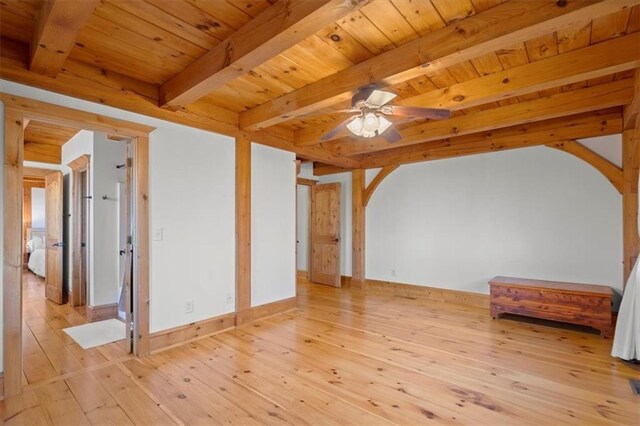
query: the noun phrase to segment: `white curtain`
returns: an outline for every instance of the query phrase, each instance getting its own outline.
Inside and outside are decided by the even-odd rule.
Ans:
[[[612,352],[612,356],[621,358],[625,360],[640,359],[640,278],[639,263],[637,259],[626,284],[621,304],[619,310],[617,323],[613,343]],[[640,231],[640,214],[638,220],[638,228]]]
[[[627,282],[619,311],[618,319],[613,342],[612,356],[618,357],[625,360],[640,359],[640,291],[639,287],[640,275],[639,266],[640,262],[636,262]]]

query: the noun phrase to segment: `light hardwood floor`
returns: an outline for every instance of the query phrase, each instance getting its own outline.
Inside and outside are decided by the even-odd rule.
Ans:
[[[33,384],[98,365],[107,363],[111,360],[128,357],[124,345],[116,343],[86,350],[82,349],[77,343],[62,331],[65,328],[88,323],[83,309],[74,309],[67,304],[58,305],[45,299],[45,285],[43,279],[30,272],[24,272],[23,279],[23,385]]]
[[[246,327],[189,343],[140,359],[111,360],[101,365],[88,366],[62,376],[27,387],[23,394],[6,400],[1,406],[7,424],[213,424],[217,423],[254,424],[421,424],[426,422],[505,425],[510,424],[636,424],[640,416],[640,397],[633,396],[627,379],[640,377],[640,372],[609,356],[611,341],[587,333],[510,320],[491,320],[487,310],[361,291],[304,284],[299,285],[300,310],[264,319]]]

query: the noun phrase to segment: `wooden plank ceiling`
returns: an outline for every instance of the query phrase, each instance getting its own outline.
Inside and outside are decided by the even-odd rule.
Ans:
[[[25,129],[24,138],[24,160],[57,164],[61,164],[62,156],[62,146],[80,131],[81,129],[67,127],[46,123],[34,121],[30,121]]]
[[[8,0],[0,2],[0,76],[6,79],[233,136],[249,133],[254,141],[297,152],[298,157],[345,168],[366,167],[489,151],[523,144],[520,138],[492,145],[491,131],[503,129],[507,135],[536,131],[532,126],[553,126],[565,139],[621,132],[622,108],[633,100],[634,71],[640,64],[640,0],[350,0],[207,0],[112,0],[86,1],[82,11],[68,5],[75,0]],[[342,134],[322,144],[318,138],[348,116],[331,112],[349,107],[352,93],[367,83],[375,83],[399,95],[392,104],[448,108],[454,112],[451,120],[395,120],[403,139],[393,146],[381,138],[363,139]],[[574,131],[568,122],[597,120],[603,116],[616,118],[606,125],[593,125]],[[449,149],[446,155],[430,151],[459,143],[476,149]],[[549,136],[534,144],[559,143],[559,136]]]

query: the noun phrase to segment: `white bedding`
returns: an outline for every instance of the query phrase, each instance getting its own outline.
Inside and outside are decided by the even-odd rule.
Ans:
[[[45,277],[45,248],[39,248],[32,251],[29,257],[28,266],[29,270],[42,277]]]

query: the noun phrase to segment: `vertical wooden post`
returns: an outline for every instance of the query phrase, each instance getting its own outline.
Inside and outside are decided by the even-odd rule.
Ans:
[[[623,150],[623,249],[624,285],[625,285],[640,251],[640,238],[638,234],[638,181],[640,165],[640,145],[638,136],[640,136],[638,129],[632,129],[623,131],[622,152]]]
[[[352,171],[352,274],[351,285],[358,288],[365,287],[365,208],[364,202],[365,182],[365,171],[362,169],[356,169]]]
[[[149,136],[139,136],[133,142],[134,172],[135,192],[136,196],[135,205],[135,227],[134,252],[136,254],[134,271],[135,293],[134,302],[136,306],[137,318],[134,318],[134,353],[138,356],[145,356],[150,352],[149,335],[150,328],[149,321],[149,249],[150,245],[149,224]]]
[[[22,174],[23,152],[23,114],[5,108],[4,121],[4,144],[3,223],[3,319],[4,333],[3,337],[4,363],[4,388],[3,392],[5,396],[14,395],[22,391],[22,271],[22,249],[21,244],[22,238],[23,178]]]
[[[245,136],[236,137],[236,314],[240,313],[251,308],[251,140]]]

